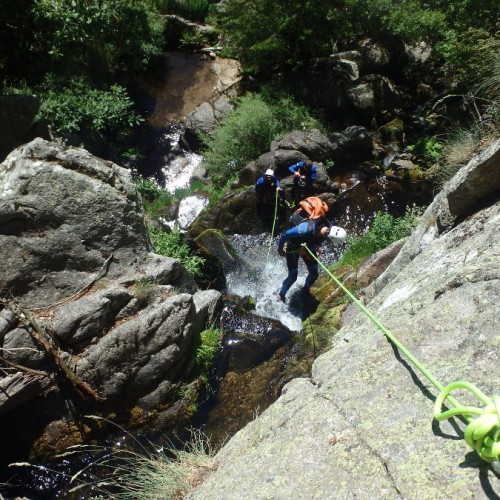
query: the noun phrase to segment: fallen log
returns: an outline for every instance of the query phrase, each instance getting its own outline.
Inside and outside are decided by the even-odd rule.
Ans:
[[[1,300],[17,317],[21,324],[25,326],[36,343],[50,356],[54,363],[58,374],[67,383],[80,398],[85,399],[89,397],[97,401],[104,401],[105,398],[101,396],[88,384],[80,379],[60,356],[60,351],[55,338],[47,329],[40,325],[30,313],[13,300],[5,300]]]

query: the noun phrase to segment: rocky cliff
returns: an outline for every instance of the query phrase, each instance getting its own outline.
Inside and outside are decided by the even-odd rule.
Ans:
[[[499,477],[490,464],[482,460],[462,439],[464,423],[458,419],[438,423],[432,419],[433,403],[438,391],[386,338],[363,313],[350,314],[351,320],[336,335],[331,349],[315,361],[310,378],[296,379],[286,385],[280,398],[261,415],[234,436],[217,454],[218,469],[188,497],[192,500],[223,498],[227,499],[392,498],[436,499],[441,498],[496,498],[500,491]],[[491,397],[500,394],[500,341],[499,337],[500,269],[500,141],[497,141],[460,171],[445,187],[424,214],[420,225],[404,245],[397,258],[365,293],[368,307],[381,321],[443,385],[465,379]],[[461,391],[455,394],[460,403],[483,406],[467,393]]]
[[[214,290],[201,291],[179,261],[153,253],[147,234],[141,200],[128,170],[100,159],[79,148],[67,148],[37,138],[12,152],[0,166],[0,364],[0,435],[6,449],[15,450],[21,443],[46,457],[87,436],[93,430],[79,421],[81,413],[96,412],[135,426],[163,418],[163,424],[172,424],[176,418],[190,418],[178,407],[180,387],[192,381],[193,350],[201,331],[217,317],[222,295]]]

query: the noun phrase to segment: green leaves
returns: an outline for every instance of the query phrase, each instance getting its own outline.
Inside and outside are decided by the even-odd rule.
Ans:
[[[242,0],[228,0],[220,4],[209,21],[217,26],[224,34],[228,46],[232,47],[235,56],[241,59],[248,71],[257,75],[272,78],[274,73],[307,58],[324,56],[329,52],[332,33],[332,26],[327,16],[329,2],[321,0],[256,0],[249,2]]]
[[[217,128],[213,135],[206,138],[207,149],[204,155],[204,161],[213,182],[218,186],[222,186],[230,180],[250,161],[254,160],[269,149],[271,143],[277,135],[308,126],[312,126],[316,123],[310,116],[306,108],[295,103],[291,98],[269,95],[267,99],[260,95],[250,93],[238,100],[236,108],[223,124]]]
[[[47,83],[47,90],[41,94],[41,103],[40,116],[48,121],[56,133],[61,134],[76,133],[86,130],[92,133],[103,133],[115,138],[120,138],[131,127],[141,122],[142,118],[133,111],[133,103],[123,86],[113,85],[108,89],[102,91],[93,87],[84,79],[75,79],[65,89],[49,79]]]
[[[422,209],[415,207],[409,207],[403,217],[397,218],[386,212],[378,212],[366,233],[360,236],[349,239],[348,246],[338,263],[338,266],[349,265],[357,266],[363,259],[402,238],[409,236],[420,220]]]
[[[12,73],[8,75],[11,80],[27,78],[30,84],[38,84],[41,76],[50,71],[65,77],[85,76],[96,81],[109,81],[111,75],[143,70],[152,56],[160,54],[163,48],[164,19],[153,11],[149,2],[133,2],[129,0],[101,0],[97,1],[79,0],[17,0],[17,11],[13,11],[14,0],[3,0],[0,20],[6,22],[7,28],[0,36],[0,61],[5,58],[7,67]],[[16,59],[23,60],[21,65]]]
[[[200,333],[200,338],[196,350],[196,367],[205,381],[208,379],[208,375],[217,355],[220,350],[221,333],[217,327],[210,327]]]
[[[205,260],[201,257],[192,254],[190,249],[183,239],[182,235],[178,231],[166,232],[160,228],[149,225],[148,230],[149,234],[156,253],[180,260],[184,267],[195,277],[200,275]]]

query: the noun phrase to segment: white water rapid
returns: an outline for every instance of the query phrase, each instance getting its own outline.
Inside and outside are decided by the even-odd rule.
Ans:
[[[186,230],[188,227],[195,219],[209,202],[208,198],[203,196],[193,195],[184,198],[180,201],[178,211],[178,217],[173,221],[166,221],[161,219],[163,223],[173,229],[178,229],[182,231]]]
[[[230,241],[241,259],[240,263],[226,270],[227,293],[242,296],[252,296],[256,302],[256,314],[278,320],[291,330],[299,332],[302,328],[302,317],[304,310],[300,289],[303,285],[307,274],[307,269],[301,258],[299,265],[299,277],[287,294],[286,303],[282,303],[276,295],[287,274],[286,259],[277,255],[278,237],[274,238],[270,246],[270,234],[262,234],[257,236],[243,235],[234,235]],[[325,242],[322,246],[320,258],[327,266],[338,259],[339,249],[333,249],[330,244]]]
[[[160,168],[165,182],[164,189],[172,194],[178,189],[188,188],[192,176],[196,169],[200,164],[202,160],[202,156],[184,149],[180,146],[179,142],[183,129],[182,125],[172,126],[170,131],[164,135],[163,140],[169,143],[171,151],[165,159],[165,164]]]

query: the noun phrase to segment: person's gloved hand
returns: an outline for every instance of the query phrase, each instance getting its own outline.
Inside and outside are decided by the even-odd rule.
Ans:
[[[286,255],[286,251],[282,248],[278,248],[278,254],[283,257],[284,256]]]

